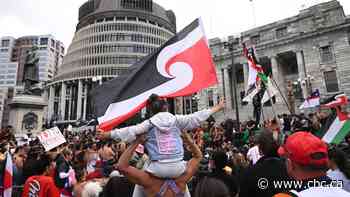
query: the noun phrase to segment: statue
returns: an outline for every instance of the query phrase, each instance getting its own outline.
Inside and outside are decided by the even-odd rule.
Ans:
[[[39,83],[39,71],[38,66],[39,58],[36,53],[38,48],[34,45],[27,53],[25,62],[22,82],[24,83],[24,94],[32,95],[41,96],[41,89],[35,86]]]

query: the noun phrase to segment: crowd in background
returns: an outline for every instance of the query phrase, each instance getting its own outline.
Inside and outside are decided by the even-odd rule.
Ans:
[[[287,142],[288,137],[299,131],[305,131],[319,137],[323,135],[322,128],[326,123],[328,114],[323,112],[317,112],[308,114],[290,115],[284,114],[275,119],[264,120],[259,125],[252,119],[239,123],[231,118],[217,123],[213,117],[202,123],[201,127],[188,132],[195,143],[202,152],[202,158],[197,172],[187,185],[192,196],[202,197],[255,196],[272,196],[276,194],[294,188],[278,188],[270,187],[263,190],[258,187],[258,179],[263,177],[269,180],[293,180],[285,166],[286,160],[278,154],[278,148]],[[118,170],[117,162],[129,145],[121,141],[101,140],[97,137],[96,131],[90,130],[79,132],[71,132],[66,129],[62,131],[68,142],[52,150],[45,152],[39,141],[36,139],[22,145],[18,145],[10,127],[2,130],[0,137],[0,174],[3,175],[6,158],[6,150],[11,152],[13,163],[13,196],[32,196],[34,185],[25,183],[35,179],[40,181],[41,185],[46,185],[45,192],[38,196],[80,196],[84,197],[103,196],[132,196],[134,188],[133,182],[124,177]],[[350,165],[349,161],[350,151],[350,136],[347,136],[342,144],[328,147],[329,166],[320,170],[328,173],[328,177],[343,180],[343,189],[350,192]],[[147,151],[142,145],[138,145],[129,163],[140,170],[148,159]],[[192,157],[192,152],[186,146],[184,160],[189,161]],[[0,185],[3,185],[3,176],[0,176]]]

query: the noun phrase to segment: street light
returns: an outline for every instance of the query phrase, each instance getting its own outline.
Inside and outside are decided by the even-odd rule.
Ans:
[[[224,44],[224,48],[228,49],[231,54],[232,61],[231,65],[231,69],[232,75],[233,85],[234,101],[235,105],[236,119],[238,124],[237,125],[236,131],[239,131],[239,124],[240,120],[238,108],[237,90],[237,81],[236,72],[236,68],[234,64],[235,60],[234,59],[234,42],[230,41],[225,41]]]

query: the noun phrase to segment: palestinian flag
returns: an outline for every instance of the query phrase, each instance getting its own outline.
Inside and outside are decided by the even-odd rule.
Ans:
[[[157,50],[153,53],[131,66],[125,74],[98,87],[91,94],[94,106],[95,114],[98,116],[99,126],[102,130],[110,130],[134,115],[146,106],[147,100],[151,94],[157,94],[161,97],[166,98],[171,98],[190,95],[210,86],[217,84],[217,79],[215,67],[202,24],[201,19],[197,19],[186,27]]]
[[[349,133],[350,129],[350,117],[348,113],[346,112],[342,112],[338,106],[345,105],[348,103],[347,98],[344,94],[335,96],[335,100],[321,106],[325,107],[329,107],[332,108],[333,112],[329,117],[325,125],[321,130],[325,133],[321,139],[327,143],[337,144],[341,143],[344,139]]]
[[[350,130],[350,120],[348,119],[343,119],[343,120],[337,116],[336,116],[332,123],[327,130],[325,134],[321,139],[327,143],[337,144],[341,143],[349,132]]]
[[[258,63],[256,58],[255,55],[254,50],[252,47],[248,49],[247,49],[245,44],[243,42],[243,54],[247,59],[248,64],[249,72],[246,95],[244,99],[242,100],[245,102],[252,102],[253,99],[256,94],[262,90],[262,88],[263,84],[267,84],[268,82],[268,77],[264,74],[263,67]]]

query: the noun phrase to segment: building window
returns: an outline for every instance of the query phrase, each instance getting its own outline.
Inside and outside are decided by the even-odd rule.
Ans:
[[[11,40],[2,40],[1,43],[1,47],[9,47],[10,41]]]
[[[281,38],[287,35],[287,27],[282,27],[284,28],[280,28],[276,30],[276,35],[277,39]]]
[[[329,46],[326,46],[320,47],[320,52],[321,62],[324,63],[332,62],[333,60],[333,54],[332,47],[328,45]]]
[[[339,90],[338,81],[336,71],[329,71],[324,73],[324,78],[326,85],[327,92],[338,92]]]
[[[40,38],[40,45],[47,45],[48,43],[48,38]]]
[[[252,36],[250,39],[253,45],[254,44],[258,44],[260,41],[260,35],[255,35],[257,36]]]

